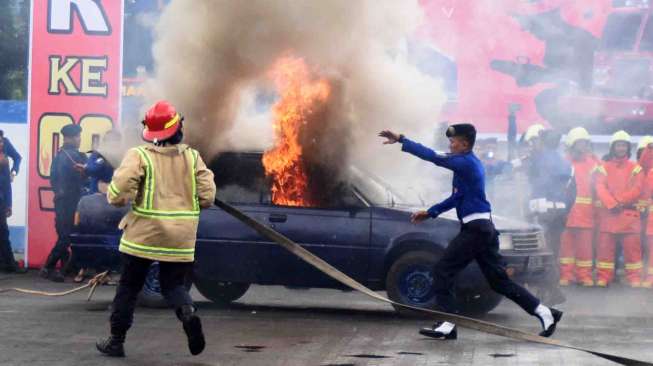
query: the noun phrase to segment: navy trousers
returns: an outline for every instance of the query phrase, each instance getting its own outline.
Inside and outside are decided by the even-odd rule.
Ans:
[[[529,314],[534,315],[535,309],[541,302],[524,288],[511,280],[506,273],[505,265],[499,251],[499,244],[498,233],[490,220],[475,220],[461,226],[461,230],[445,250],[442,257],[434,266],[434,288],[437,304],[440,310],[450,313],[458,313],[454,291],[454,280],[457,274],[465,268],[471,261],[476,260],[483,274],[494,291],[505,296],[517,304]]]
[[[133,323],[133,316],[138,295],[144,285],[152,260],[141,258],[123,253],[123,269],[113,302],[113,309],[110,317],[111,335],[124,336]],[[184,285],[193,267],[193,262],[159,262],[159,280],[162,294],[168,303],[176,310],[185,305],[193,305],[193,301]]]

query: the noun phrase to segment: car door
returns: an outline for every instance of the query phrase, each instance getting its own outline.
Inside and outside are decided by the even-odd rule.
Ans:
[[[324,207],[309,208],[278,206],[270,202],[270,188],[263,171],[260,154],[237,153],[233,154],[223,154],[211,167],[215,174],[219,197],[264,224],[272,227],[339,269],[359,280],[363,280],[368,268],[368,255],[370,235],[371,209],[349,189],[343,189],[342,194],[337,194],[337,202],[325,202]],[[202,212],[198,233],[198,244],[196,250],[196,273],[215,280],[224,281],[309,287],[323,286],[328,287],[337,286],[336,282],[318,271],[279,245],[260,235],[256,231],[219,209],[213,208]]]
[[[266,222],[275,229],[325,261],[356,280],[364,283],[369,267],[369,250],[371,222],[371,210],[350,191],[348,193],[352,195],[335,207],[317,208],[271,206],[266,218]],[[275,268],[269,268],[277,273],[283,272],[284,283],[291,286],[326,287],[338,287],[337,282],[321,272],[299,258],[289,253],[279,254]]]

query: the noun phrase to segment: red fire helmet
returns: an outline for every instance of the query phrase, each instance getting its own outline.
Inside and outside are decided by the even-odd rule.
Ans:
[[[161,141],[166,140],[175,135],[180,128],[182,118],[173,105],[166,101],[159,101],[148,110],[143,121],[145,127],[143,131],[143,138],[147,141],[151,142],[157,140]]]

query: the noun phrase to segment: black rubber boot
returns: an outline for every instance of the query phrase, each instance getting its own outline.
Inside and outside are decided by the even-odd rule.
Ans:
[[[191,305],[184,305],[176,310],[177,317],[181,320],[183,327],[188,339],[188,344],[189,350],[192,355],[198,355],[205,349],[205,340],[200,319],[195,313],[195,308]]]
[[[44,279],[48,279],[50,275],[50,270],[46,267],[42,267],[39,272],[39,276],[43,278]]]
[[[98,341],[96,345],[97,350],[106,355],[110,357],[125,357],[124,346],[125,337],[121,336],[111,335],[106,339]]]
[[[55,270],[50,271],[48,279],[49,278],[51,281],[56,282],[63,282],[65,281],[65,277],[64,276],[60,271],[55,269]]]

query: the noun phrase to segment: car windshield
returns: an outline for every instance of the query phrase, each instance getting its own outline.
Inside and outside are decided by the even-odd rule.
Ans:
[[[604,30],[602,40],[602,48],[608,50],[625,51],[629,51],[634,49],[636,43],[637,35],[641,23],[642,17],[642,13],[613,13],[608,18]]]

